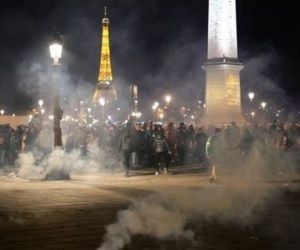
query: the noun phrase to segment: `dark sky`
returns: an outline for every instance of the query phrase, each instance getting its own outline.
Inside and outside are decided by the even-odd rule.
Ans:
[[[36,99],[46,94],[41,90],[47,82],[43,75],[51,63],[48,50],[48,39],[54,27],[58,27],[64,36],[64,48],[63,63],[68,66],[69,81],[75,88],[92,89],[97,79],[99,59],[100,27],[104,6],[108,5],[111,24],[111,46],[114,77],[118,86],[124,88],[133,81],[140,86],[142,96],[148,101],[156,100],[162,93],[169,92],[185,100],[195,100],[203,96],[205,77],[200,65],[205,62],[206,54],[208,0],[69,0],[9,0],[2,0],[0,12],[0,30],[1,34],[0,47],[0,106],[12,112],[19,109],[26,110]],[[261,99],[276,98],[275,102],[286,100],[290,103],[299,103],[298,98],[300,91],[300,76],[298,67],[300,36],[300,30],[298,26],[298,13],[297,1],[251,0],[237,0],[239,58],[246,66],[241,75],[242,81],[242,93],[246,93],[249,89],[256,91]]]

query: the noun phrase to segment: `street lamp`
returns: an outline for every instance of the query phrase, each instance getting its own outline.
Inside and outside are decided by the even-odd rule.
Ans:
[[[263,110],[265,109],[267,105],[266,102],[261,102],[261,106]]]
[[[249,92],[248,95],[249,98],[251,102],[252,102],[255,96],[255,93],[253,92]]]
[[[49,46],[50,51],[50,55],[53,60],[53,64],[56,65],[58,65],[61,58],[63,45],[63,41],[57,30],[55,30],[53,36],[52,35],[52,40]]]
[[[0,114],[3,115],[4,115],[5,111],[6,110],[1,109],[3,110],[0,110]]]
[[[53,60],[52,68],[53,70],[53,120],[54,142],[54,147],[62,147],[62,134],[60,125],[60,121],[62,118],[62,111],[60,107],[60,100],[59,89],[57,81],[57,72],[60,68],[59,69],[60,64],[59,61],[61,58],[63,45],[63,41],[61,37],[57,31],[55,30],[51,41],[49,45],[50,55]]]

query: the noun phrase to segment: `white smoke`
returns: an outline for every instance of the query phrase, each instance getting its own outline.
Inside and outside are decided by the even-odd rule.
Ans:
[[[191,222],[201,225],[203,222],[214,219],[226,223],[232,223],[245,226],[254,223],[256,218],[252,213],[257,209],[261,208],[271,196],[270,189],[263,187],[253,187],[242,185],[238,188],[232,187],[218,186],[196,190],[181,190],[152,196],[142,200],[136,201],[126,210],[119,212],[117,221],[106,228],[106,233],[103,244],[97,250],[116,250],[123,249],[124,246],[130,243],[133,236],[138,235],[142,235],[152,237],[159,239],[180,239],[193,240],[195,234],[189,226]]]
[[[61,149],[56,149],[52,151],[49,155],[42,156],[36,153],[21,153],[18,159],[17,164],[19,168],[17,175],[22,178],[33,179],[40,179],[45,177],[47,173],[53,170],[57,170],[61,169],[71,174],[91,174],[108,172],[112,172],[117,170],[121,167],[121,163],[114,157],[112,157],[110,153],[100,148],[96,145],[92,145],[88,148],[88,152],[86,156],[82,156],[81,152],[77,149],[72,151],[68,153]]]

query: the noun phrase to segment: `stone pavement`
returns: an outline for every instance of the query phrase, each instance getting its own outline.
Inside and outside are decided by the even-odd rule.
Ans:
[[[155,192],[166,189],[197,188],[204,186],[210,186],[206,173],[183,173],[178,175],[176,171],[168,175],[155,176],[149,170],[128,178],[124,178],[122,174],[91,176],[72,176],[72,181],[31,181],[19,179],[7,180],[0,180],[0,250],[40,250],[44,249],[67,250],[95,250],[101,243],[105,230],[105,226],[113,222],[116,218],[117,212],[128,205],[133,198],[141,198]],[[290,209],[299,211],[300,205],[300,196],[297,192],[297,198],[290,201],[285,201],[286,204],[294,206]],[[132,247],[127,249],[159,249],[157,244],[151,248],[141,241],[139,247]],[[254,240],[250,242],[256,242],[252,247],[261,245],[263,250],[268,244],[267,240],[263,243]],[[240,244],[240,248],[234,245],[227,249],[249,249]],[[171,249],[185,249],[178,245],[170,248]],[[206,249],[226,249],[220,247]],[[247,235],[247,240],[251,236]],[[164,247],[160,249],[169,249]]]

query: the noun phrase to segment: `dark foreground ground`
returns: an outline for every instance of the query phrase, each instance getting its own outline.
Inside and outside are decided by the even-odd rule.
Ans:
[[[0,250],[12,249],[32,250],[53,249],[60,250],[64,249],[71,250],[96,250],[101,244],[105,231],[105,226],[114,222],[118,211],[127,207],[131,199],[135,198],[140,199],[148,195],[164,190],[199,189],[203,187],[214,188],[215,184],[208,184],[206,173],[196,172],[185,172],[181,173],[174,171],[170,174],[161,176],[148,175],[148,172],[140,172],[135,176],[126,179],[120,174],[96,176],[72,176],[72,181],[31,181],[19,179],[6,179],[0,180]],[[152,249],[161,250],[176,249],[181,250],[196,249],[215,250],[257,249],[300,250],[300,182],[300,178],[294,176],[288,180],[274,181],[266,181],[262,183],[251,183],[251,185],[265,185],[274,187],[280,195],[271,201],[259,212],[260,216],[256,223],[251,226],[244,227],[223,223],[210,221],[200,225],[195,221],[189,225],[196,233],[196,242],[181,240],[158,240],[143,236],[134,236],[130,245],[124,249]],[[219,186],[226,188],[227,185],[236,185],[228,178],[224,178]],[[240,184],[236,184],[238,189]]]

